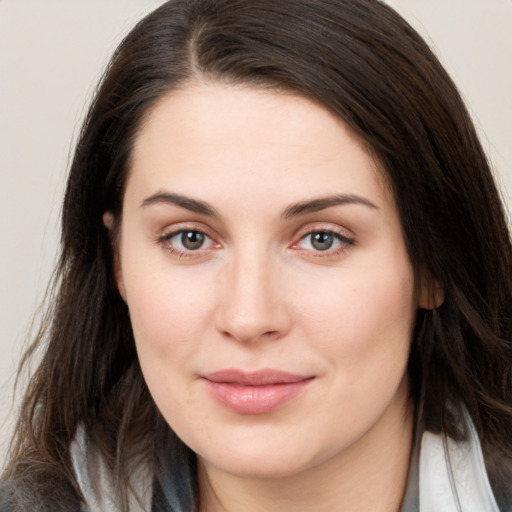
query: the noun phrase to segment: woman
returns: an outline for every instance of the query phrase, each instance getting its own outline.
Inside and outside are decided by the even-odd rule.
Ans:
[[[55,300],[32,350],[44,345],[43,359],[27,391],[4,484],[4,499],[8,510],[284,510],[489,511],[512,509],[511,253],[510,240],[501,202],[475,131],[455,86],[420,37],[390,8],[374,0],[252,0],[172,0],[139,23],[117,50],[87,116],[71,167],[63,209],[62,251],[55,284]]]

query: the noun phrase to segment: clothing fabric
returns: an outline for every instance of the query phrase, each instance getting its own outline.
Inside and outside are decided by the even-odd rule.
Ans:
[[[415,451],[413,455],[406,494],[400,512],[500,512],[488,478],[480,443],[472,421],[466,413],[465,418],[468,430],[468,439],[464,442],[457,442],[443,434],[434,434],[428,431],[423,433],[420,445]]]
[[[469,436],[465,442],[456,442],[444,435],[425,431],[413,454],[407,489],[400,512],[500,512],[489,482],[486,471],[480,443],[471,419],[466,414]],[[80,428],[71,446],[71,455],[79,486],[87,502],[87,506],[82,512],[118,512],[118,508],[113,499],[113,483],[104,462],[87,440],[84,430]],[[151,510],[152,475],[142,467],[134,473],[131,483],[132,489],[129,494],[131,512],[146,512]]]
[[[71,458],[78,484],[87,503],[87,507],[83,508],[83,512],[118,512],[119,509],[115,500],[114,484],[111,473],[106,466],[105,462],[95,448],[89,443],[84,429],[80,426],[70,447]],[[146,512],[151,511],[152,492],[152,474],[141,465],[131,475],[131,487],[128,492],[129,506],[130,512]]]

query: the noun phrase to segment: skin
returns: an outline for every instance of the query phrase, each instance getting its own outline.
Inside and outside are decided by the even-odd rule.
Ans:
[[[430,307],[428,290],[420,289],[406,251],[399,215],[383,172],[343,122],[310,100],[281,92],[203,82],[169,93],[150,111],[136,139],[125,195],[116,269],[119,290],[129,307],[140,363],[151,394],[170,427],[198,454],[201,509],[211,511],[369,511],[397,511],[403,498],[411,450],[413,416],[405,370],[417,307]],[[222,405],[207,391],[203,374],[229,367],[251,371],[270,368],[313,377],[299,394],[279,408],[263,414],[240,414]],[[344,197],[342,204],[317,205],[317,212],[290,206],[335,195]],[[207,235],[197,250],[184,247],[181,236],[183,230]],[[330,249],[320,251],[310,233],[332,232]],[[176,202],[177,195],[206,203],[213,212],[189,210],[190,203]]]

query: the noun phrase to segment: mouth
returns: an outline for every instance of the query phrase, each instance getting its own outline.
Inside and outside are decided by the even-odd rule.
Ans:
[[[223,406],[239,414],[247,414],[252,415],[268,413],[281,407],[296,397],[313,381],[314,377],[294,374],[273,369],[269,369],[252,372],[247,372],[235,369],[227,369],[207,374],[202,376],[208,390],[213,398]]]

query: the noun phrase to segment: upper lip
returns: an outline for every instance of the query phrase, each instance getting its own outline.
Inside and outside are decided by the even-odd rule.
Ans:
[[[301,375],[275,369],[266,369],[248,372],[240,369],[226,369],[205,374],[202,377],[214,383],[222,383],[233,384],[243,386],[261,386],[277,384],[287,384],[299,382],[313,378],[310,376]]]

